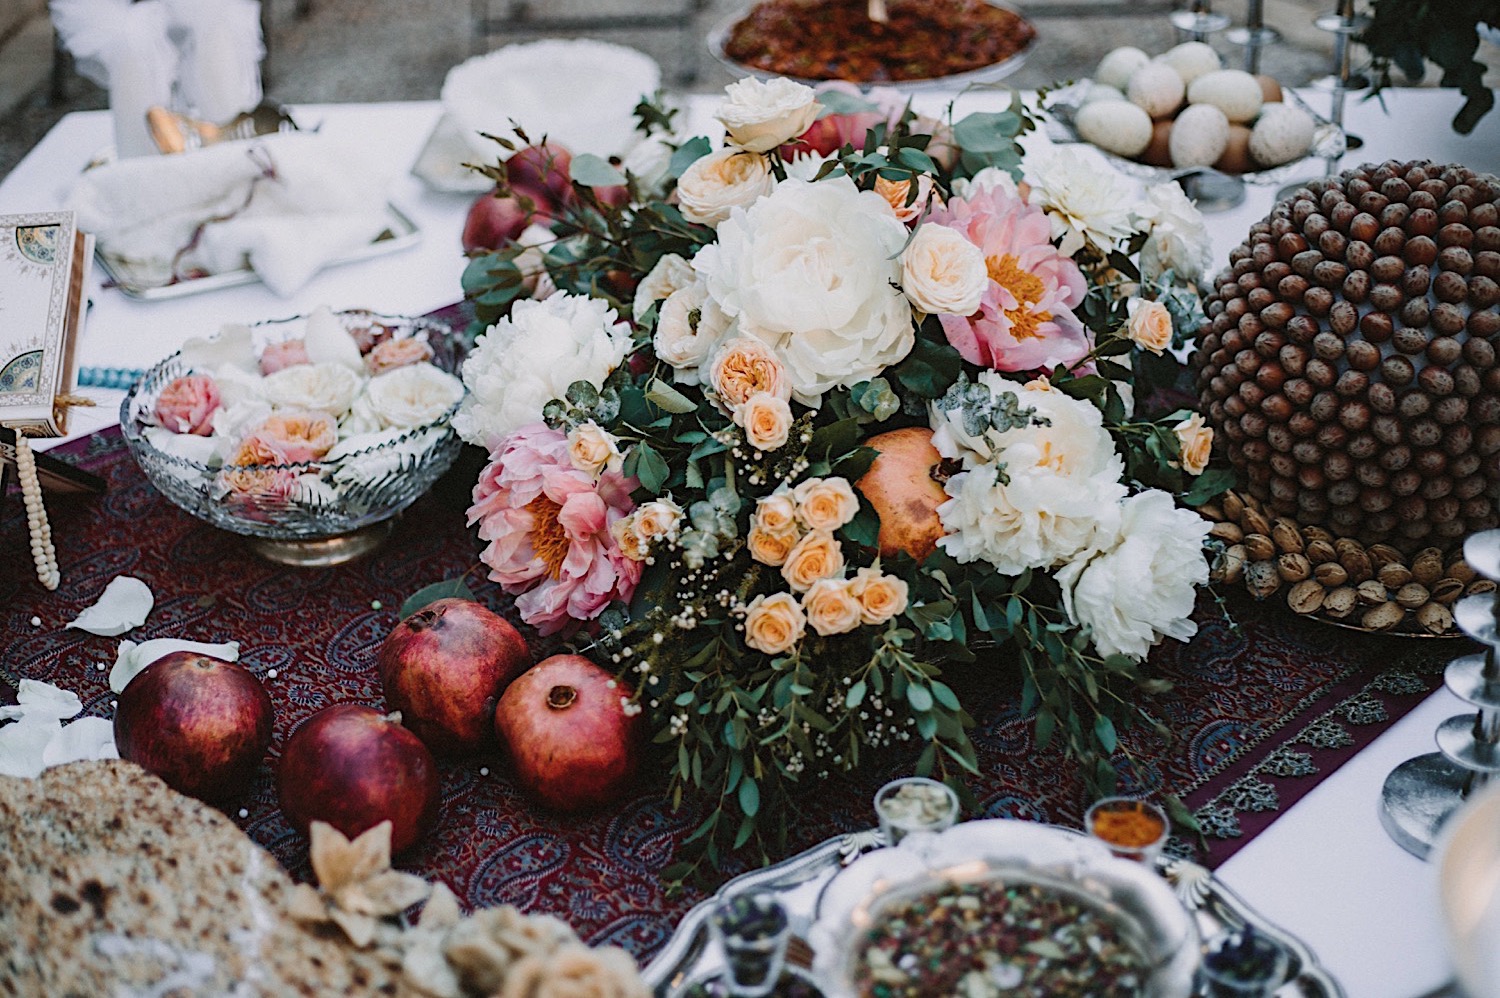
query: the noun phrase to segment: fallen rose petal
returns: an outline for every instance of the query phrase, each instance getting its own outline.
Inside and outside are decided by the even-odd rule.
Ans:
[[[26,718],[49,718],[59,721],[76,716],[83,709],[80,699],[72,692],[42,681],[21,679],[17,692],[17,704],[0,707],[0,720]]]
[[[179,651],[198,653],[229,662],[237,662],[239,655],[239,643],[234,641],[218,644],[163,638],[137,643],[127,639],[121,641],[114,666],[109,677],[109,686],[114,693],[121,693],[133,678],[154,662],[168,654]]]
[[[35,778],[45,769],[43,758],[47,745],[62,729],[61,723],[55,718],[44,716],[30,716],[0,728],[0,775],[21,778]]]
[[[79,616],[64,626],[103,636],[116,636],[144,623],[154,604],[154,597],[148,586],[140,580],[129,576],[118,576],[110,582],[95,603],[81,612]]]
[[[180,352],[180,360],[185,369],[202,371],[215,371],[223,365],[228,365],[253,374],[259,375],[258,359],[253,346],[251,329],[246,324],[225,324],[215,335],[207,337],[192,337],[185,341]]]
[[[308,316],[304,338],[304,345],[310,362],[314,364],[325,363],[339,364],[361,374],[365,373],[363,358],[357,342],[327,306],[320,306]]]
[[[65,726],[47,742],[42,754],[42,767],[47,768],[77,761],[88,761],[119,758],[114,737],[113,722],[99,717],[85,717]]]

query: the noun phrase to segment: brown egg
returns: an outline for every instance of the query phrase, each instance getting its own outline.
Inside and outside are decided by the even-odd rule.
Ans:
[[[1258,74],[1255,78],[1260,85],[1263,97],[1263,102],[1268,103],[1282,102],[1283,98],[1282,88],[1276,79],[1268,75]]]
[[[1225,173],[1237,174],[1251,170],[1253,165],[1249,152],[1250,128],[1239,124],[1232,124],[1229,128],[1229,138],[1224,152],[1214,164],[1214,168]]]
[[[1169,119],[1154,122],[1152,136],[1148,145],[1138,158],[1140,162],[1159,167],[1168,167],[1172,165],[1169,147],[1169,140],[1170,132],[1174,122]]]

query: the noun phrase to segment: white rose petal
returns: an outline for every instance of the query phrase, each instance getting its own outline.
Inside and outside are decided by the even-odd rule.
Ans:
[[[269,403],[259,400],[247,400],[228,407],[222,407],[214,412],[212,420],[213,432],[209,439],[214,440],[219,462],[232,461],[242,439],[251,432],[261,426],[271,414],[272,410]]]
[[[14,720],[27,717],[63,720],[76,716],[84,707],[75,693],[42,681],[21,679],[17,689],[17,704],[0,706],[0,720]]]
[[[81,612],[79,616],[64,626],[103,636],[116,636],[144,623],[154,604],[154,597],[149,587],[141,580],[128,576],[118,576],[110,582],[95,603]]]
[[[179,434],[158,426],[143,427],[142,435],[151,446],[161,453],[200,465],[210,466],[219,463],[218,447],[221,442],[210,436],[200,436],[193,434]],[[186,481],[197,481],[201,474],[195,469],[187,469],[168,464],[164,466],[164,470]]]
[[[411,439],[395,443],[411,431],[392,429],[351,436],[337,443],[324,458],[325,463],[337,465],[331,477],[338,486],[348,487],[377,484],[390,477],[403,474],[413,468],[431,445],[444,431],[438,427],[412,435]]]
[[[306,473],[296,477],[297,490],[293,498],[295,502],[305,505],[332,505],[339,500],[339,491],[314,473]]]
[[[212,370],[212,375],[219,390],[222,407],[229,407],[248,402],[264,402],[264,380],[259,371],[247,371],[230,364],[223,364]]]
[[[48,741],[43,750],[41,762],[43,769],[77,761],[88,761],[120,758],[114,738],[113,723],[109,720],[98,717],[85,717],[65,726]]]
[[[265,397],[274,407],[313,410],[327,413],[337,418],[349,410],[360,391],[362,378],[349,368],[337,363],[298,364],[273,373],[264,377]]]
[[[637,287],[633,303],[633,317],[640,321],[653,303],[667,298],[675,292],[693,285],[697,278],[690,262],[678,254],[669,253],[662,256],[641,281]]]
[[[109,676],[109,688],[116,693],[121,693],[133,678],[154,662],[170,653],[181,651],[191,652],[205,655],[229,662],[236,662],[239,657],[239,643],[234,641],[215,644],[176,639],[153,639],[138,643],[126,639],[120,642],[116,660]]]
[[[251,375],[259,375],[259,362],[253,343],[253,334],[250,326],[234,323],[224,325],[216,334],[208,337],[191,337],[184,342],[180,352],[180,360],[188,368],[200,371],[216,371],[227,366]]]
[[[922,312],[966,316],[977,310],[989,282],[987,267],[983,252],[955,229],[926,223],[920,226],[902,256],[902,287],[910,301]]]
[[[373,411],[367,393],[361,393],[355,400],[349,411],[340,422],[338,426],[338,436],[340,440],[355,436],[379,432],[382,427],[379,416]]]
[[[726,126],[729,141],[749,151],[764,153],[804,133],[816,119],[819,107],[814,89],[781,77],[765,81],[747,77],[727,86],[725,90],[726,96],[715,111],[715,117]]]
[[[804,150],[795,154],[783,164],[788,178],[810,182],[815,180],[819,171],[826,162],[836,157],[833,153],[825,155],[808,150]]]
[[[385,427],[414,428],[437,421],[463,398],[464,386],[460,380],[429,363],[417,363],[394,369],[371,379],[365,392],[371,410]]]
[[[45,767],[44,758],[47,746],[62,730],[61,723],[55,718],[39,716],[24,718],[12,724],[0,727],[0,776],[31,779],[39,776]]]
[[[776,187],[775,179],[765,156],[732,148],[726,148],[699,158],[686,169],[679,180],[676,190],[680,211],[688,221],[715,227],[728,219],[735,208],[748,208]]]
[[[362,373],[364,369],[363,359],[358,344],[342,323],[327,306],[320,306],[309,315],[306,322],[304,344],[309,361],[314,364],[337,364],[345,367],[356,373]]]

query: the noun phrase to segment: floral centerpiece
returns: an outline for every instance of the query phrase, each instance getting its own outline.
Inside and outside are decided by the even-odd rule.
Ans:
[[[1177,503],[1202,501],[1228,483],[1206,467],[1212,432],[1174,401],[1179,366],[1172,353],[1199,318],[1192,285],[1208,262],[1202,219],[1175,183],[1142,190],[1076,148],[1023,152],[1016,139],[1033,125],[1018,100],[1005,110],[926,119],[886,95],[747,79],[730,86],[717,112],[725,141],[675,135],[673,115],[647,101],[638,108],[643,144],[622,169],[592,156],[571,159],[571,191],[539,235],[472,257],[463,281],[486,329],[462,371],[469,393],[454,425],[491,454],[470,508],[491,577],[516,598],[520,616],[544,634],[562,633],[617,671],[623,709],[644,714],[668,764],[671,799],[706,801],[706,817],[690,838],[708,859],[784,827],[773,817],[812,782],[858,766],[886,746],[912,746],[918,770],[959,783],[976,765],[964,700],[1004,671],[1020,676],[1022,709],[1035,712],[1039,744],[1059,737],[1096,786],[1112,786],[1118,729],[1138,718],[1136,694],[1165,688],[1142,663],[1153,644],[1192,636],[1195,588],[1206,581],[1205,523]],[[485,169],[508,194],[505,165]]]

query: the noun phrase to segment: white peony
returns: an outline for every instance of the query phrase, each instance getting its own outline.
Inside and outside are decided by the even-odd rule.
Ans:
[[[934,431],[933,444],[945,458],[961,461],[967,471],[999,459],[1011,470],[1036,463],[1045,464],[1058,474],[1075,478],[1110,477],[1117,481],[1124,470],[1098,408],[1087,401],[1075,399],[1051,387],[1043,378],[1021,385],[991,371],[983,371],[978,380],[994,399],[1007,392],[1015,394],[1019,407],[1035,409],[1031,425],[1002,432],[989,428],[977,436],[967,434],[961,410],[943,410],[935,402],[929,406],[930,424]]]
[[[1195,281],[1201,278],[1211,260],[1211,245],[1203,216],[1175,180],[1153,186],[1147,190],[1145,202],[1136,208],[1137,226],[1148,230],[1148,235],[1139,255],[1142,274],[1146,279],[1157,279],[1170,268],[1182,280]]]
[[[902,255],[902,287],[914,306],[924,312],[967,316],[976,311],[989,284],[987,265],[982,251],[957,230],[946,226],[927,224],[919,227]]]
[[[422,426],[438,420],[463,398],[464,386],[460,380],[429,363],[418,363],[397,368],[372,378],[366,390],[369,407],[384,427],[411,428]]]
[[[657,356],[675,369],[675,380],[687,384],[697,384],[700,380],[698,370],[707,360],[715,345],[724,339],[733,323],[707,295],[706,287],[700,282],[672,292],[661,306],[654,334],[653,345]]]
[[[780,77],[764,81],[749,76],[725,87],[725,97],[713,115],[726,127],[728,141],[746,150],[763,153],[803,134],[816,120],[819,108],[815,92],[811,87]]]
[[[676,193],[681,214],[688,221],[716,227],[729,217],[733,209],[748,207],[773,190],[776,184],[769,162],[764,155],[727,148],[698,158],[685,170],[678,182]]]
[[[1104,655],[1121,654],[1140,661],[1163,636],[1185,641],[1195,634],[1198,626],[1189,618],[1195,604],[1195,588],[1207,583],[1208,569],[1201,549],[1210,524],[1192,512],[1177,507],[1168,493],[1150,489],[1123,502],[1117,529],[1090,555],[1078,558],[1056,573],[1066,609],[1076,622],[1090,628],[1096,648]]]
[[[362,386],[362,379],[349,368],[337,363],[298,364],[267,375],[264,379],[264,397],[273,407],[310,410],[327,413],[337,418],[350,409]]]
[[[1033,189],[1028,200],[1043,209],[1051,221],[1053,236],[1063,254],[1072,256],[1087,246],[1103,256],[1138,229],[1130,208],[1140,199],[1134,183],[1112,169],[1096,150],[1076,145],[1039,148],[1026,158],[1026,179]]]
[[[652,304],[667,298],[675,292],[695,283],[697,277],[690,262],[674,252],[663,255],[637,286],[633,303],[633,316],[637,321],[641,320]]]
[[[915,341],[910,307],[896,285],[902,276],[899,255],[908,233],[883,197],[873,192],[860,192],[847,177],[811,183],[787,179],[748,210],[737,210],[719,226],[717,243],[700,250],[693,264],[705,280],[709,296],[746,332],[774,346],[787,368],[795,398],[816,406],[827,389],[865,381],[907,356]]]
[[[564,397],[570,383],[587,380],[597,388],[623,362],[631,342],[629,328],[603,300],[559,292],[544,300],[517,300],[510,314],[481,335],[463,366],[463,381],[470,391],[452,425],[467,442],[490,447],[519,427],[540,421],[546,402]]]

